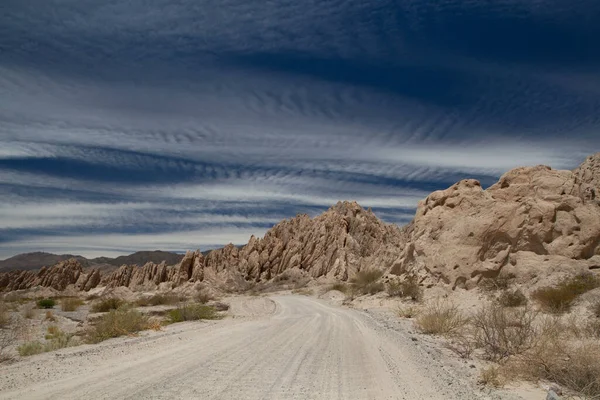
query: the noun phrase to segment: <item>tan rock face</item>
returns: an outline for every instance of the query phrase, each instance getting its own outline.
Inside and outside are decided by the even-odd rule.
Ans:
[[[67,288],[67,286],[79,283],[84,286],[89,282],[97,280],[94,271],[88,274],[84,274],[81,264],[75,259],[70,259],[59,263],[51,267],[43,267],[37,272],[16,270],[0,274],[0,290],[10,291],[14,290],[27,289],[37,286],[48,287],[61,291]]]
[[[505,267],[515,273],[524,272],[525,260],[531,260],[533,255],[540,256],[541,263],[554,257],[574,268],[592,268],[600,263],[600,206],[594,197],[600,181],[600,153],[590,158],[575,171],[557,171],[545,166],[518,168],[508,172],[495,184],[486,190],[482,189],[478,181],[465,179],[445,190],[435,192],[419,203],[415,218],[405,230],[408,235],[408,244],[391,272],[397,273],[412,269],[426,272],[433,283],[442,281],[457,286],[472,286],[483,277],[496,275]]]

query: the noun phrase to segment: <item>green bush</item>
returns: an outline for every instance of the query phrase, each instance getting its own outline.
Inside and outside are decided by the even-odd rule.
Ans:
[[[569,311],[575,301],[581,294],[594,289],[600,286],[600,279],[591,273],[582,273],[571,278],[553,287],[544,287],[537,290],[531,296],[546,310],[553,313],[560,313]]]
[[[94,322],[86,333],[86,340],[91,343],[97,343],[112,338],[135,333],[149,328],[149,318],[133,308],[122,307],[117,310],[113,309]]]
[[[93,304],[90,311],[97,313],[102,312],[106,312],[119,309],[121,306],[125,305],[125,301],[121,299],[117,298],[107,298],[99,301]]]
[[[21,345],[17,347],[17,350],[20,356],[29,356],[42,353],[44,352],[44,346],[41,342],[37,341],[31,341],[33,342],[28,342]]]
[[[220,317],[217,313],[214,307],[204,305],[200,304],[182,304],[177,308],[173,310],[169,311],[168,318],[169,316],[169,322],[173,323],[180,322],[205,319],[210,320],[215,319],[219,319]]]
[[[38,308],[49,309],[54,307],[56,303],[54,299],[41,299],[37,301],[37,304]]]
[[[362,294],[375,294],[384,290],[384,284],[378,280],[383,276],[383,272],[375,269],[365,270],[359,271],[351,281],[353,284],[353,288],[357,293]]]
[[[527,297],[518,289],[514,290],[506,290],[502,292],[498,298],[499,304],[505,307],[517,307],[527,305],[528,301]]]

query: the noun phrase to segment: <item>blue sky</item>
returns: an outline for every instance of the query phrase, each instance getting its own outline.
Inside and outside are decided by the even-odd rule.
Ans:
[[[251,1],[231,0],[104,0],[2,0],[0,12],[0,259],[28,251],[70,252],[88,256],[115,255],[145,249],[183,250],[246,242],[251,234],[260,235],[279,220],[301,213],[318,214],[339,200],[356,200],[388,222],[402,224],[409,222],[420,199],[465,177],[476,177],[487,186],[506,170],[519,165],[549,164],[556,168],[575,168],[586,155],[600,150],[600,5],[597,1],[519,0],[470,1],[362,0]]]

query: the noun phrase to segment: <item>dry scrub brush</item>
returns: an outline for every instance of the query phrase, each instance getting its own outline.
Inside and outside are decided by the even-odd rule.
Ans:
[[[86,331],[86,340],[91,343],[97,343],[115,337],[133,334],[144,330],[149,329],[149,318],[135,309],[125,306],[115,310],[111,310],[106,314],[94,321],[93,325]]]
[[[388,294],[393,297],[404,297],[409,298],[414,301],[422,301],[423,291],[419,284],[418,279],[416,275],[407,275],[404,280],[396,279],[391,280],[388,282],[386,290]]]
[[[218,319],[222,317],[216,312],[214,307],[209,306],[201,304],[181,304],[176,309],[169,311],[169,322],[174,323],[187,321],[200,320],[206,319],[207,320]]]
[[[64,297],[66,298],[62,298],[60,302],[61,310],[67,312],[76,311],[80,306],[84,304],[82,300],[78,298],[74,297]]]
[[[533,292],[532,297],[547,311],[555,313],[561,313],[569,311],[577,298],[582,294],[600,286],[600,278],[591,273],[582,273],[551,287],[544,287]]]
[[[483,351],[486,358],[495,361],[499,361],[508,358],[509,356],[521,354],[534,346],[537,336],[537,332],[534,324],[537,313],[530,308],[510,309],[495,305],[491,305],[482,308],[471,317],[470,322],[473,329],[475,345]]]
[[[382,271],[375,269],[371,269],[367,270],[363,270],[358,272],[351,281],[353,285],[353,289],[356,293],[364,295],[369,294],[375,294],[384,290],[384,284],[378,280],[384,275]]]
[[[468,320],[454,303],[441,299],[437,299],[424,307],[422,311],[417,315],[415,323],[417,328],[422,332],[427,334],[442,335],[449,335],[457,332],[467,324]]]
[[[95,313],[108,312],[112,310],[116,310],[125,305],[125,301],[121,299],[117,298],[105,298],[107,299],[102,299],[93,304],[90,310]]]

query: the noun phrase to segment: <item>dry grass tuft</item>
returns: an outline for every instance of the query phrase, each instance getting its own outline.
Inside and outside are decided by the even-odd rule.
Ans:
[[[176,309],[170,311],[168,315],[169,317],[169,322],[174,323],[187,321],[200,320],[207,320],[220,319],[221,317],[216,311],[214,307],[209,306],[200,304],[182,304]]]
[[[581,294],[594,289],[600,286],[600,278],[591,273],[582,273],[571,278],[552,287],[544,287],[535,291],[532,296],[546,311],[554,313],[561,313],[569,311],[575,301]]]
[[[396,315],[401,318],[414,318],[419,314],[420,310],[420,308],[413,305],[404,306],[400,304],[396,310]]]
[[[182,301],[185,301],[185,298],[177,295],[171,294],[165,294],[160,293],[147,297],[143,297],[137,300],[135,304],[141,307],[147,306],[170,305],[176,304]]]
[[[600,299],[596,299],[592,304],[591,303],[590,310],[592,313],[596,318],[600,318]]]
[[[349,291],[349,287],[346,283],[342,283],[341,282],[331,285],[328,289],[328,291],[333,291],[331,290],[338,291],[339,291],[345,294]]]
[[[8,325],[10,321],[10,310],[7,304],[3,302],[0,302],[0,329],[1,329]]]
[[[60,302],[61,310],[67,312],[76,311],[80,306],[84,304],[84,303],[81,299],[74,297],[66,297],[60,300]]]
[[[481,370],[478,382],[481,384],[498,388],[503,386],[506,382],[502,375],[498,366],[490,366]]]
[[[23,317],[27,319],[31,319],[35,318],[36,314],[35,306],[32,304],[25,304],[22,309],[22,313]]]
[[[479,283],[479,287],[484,290],[489,291],[506,290],[510,288],[516,277],[516,275],[512,273],[500,273],[497,277],[493,278],[483,278]]]
[[[200,289],[197,293],[194,298],[195,301],[199,303],[204,304],[208,303],[210,301],[215,300],[215,297],[206,289]]]
[[[455,304],[441,299],[438,299],[427,305],[419,314],[416,318],[415,325],[422,333],[437,335],[449,335],[457,332],[461,329],[468,323],[468,319],[466,318]]]
[[[518,307],[527,305],[528,301],[527,297],[518,289],[513,290],[505,290],[499,295],[498,300],[499,304],[505,307]]]
[[[378,280],[384,275],[382,271],[375,269],[370,270],[365,270],[359,271],[351,281],[353,285],[353,290],[360,294],[364,295],[369,294],[373,295],[384,290],[384,284]]]
[[[422,301],[423,291],[419,284],[417,276],[413,275],[409,275],[402,281],[395,279],[388,282],[386,290],[389,295],[393,297],[405,297],[409,298],[414,301]]]
[[[107,298],[98,301],[91,306],[91,311],[95,313],[104,312],[108,312],[112,310],[116,310],[125,305],[125,301],[121,299],[117,298]]]
[[[45,319],[46,321],[55,322],[56,320],[56,319],[52,311],[51,310],[47,310],[45,314]]]
[[[25,356],[29,356],[41,353],[48,352],[76,345],[79,343],[72,334],[67,334],[61,331],[57,326],[52,325],[47,328],[47,333],[45,337],[46,342],[34,341],[27,342],[17,347],[18,355]]]
[[[86,340],[91,343],[97,343],[115,337],[133,334],[149,328],[149,318],[136,310],[125,306],[118,309],[113,309],[94,322],[94,325],[90,327],[86,333]]]

